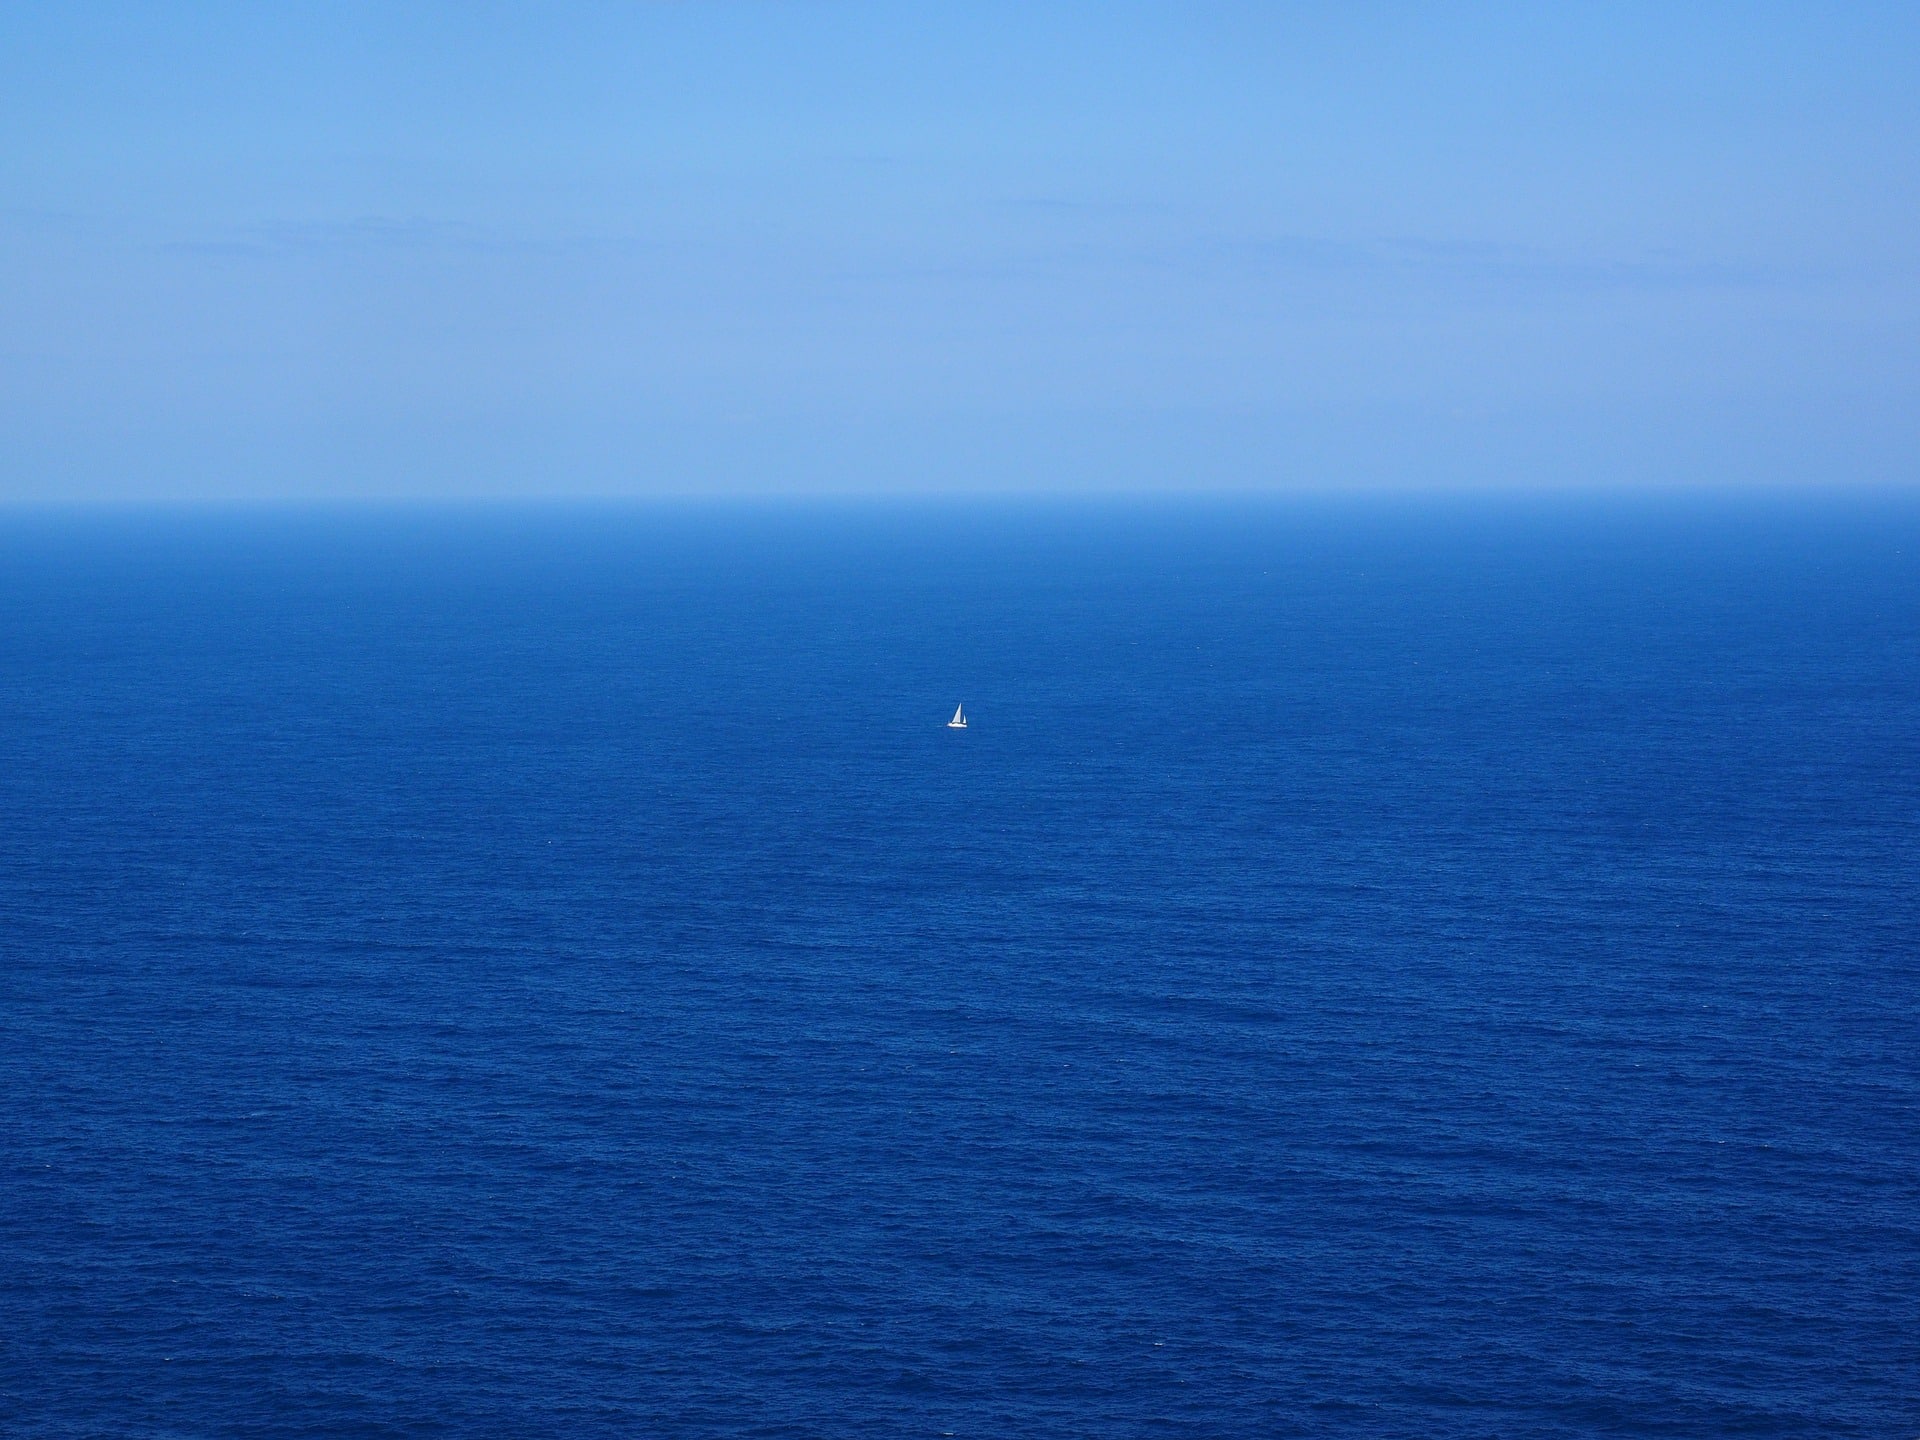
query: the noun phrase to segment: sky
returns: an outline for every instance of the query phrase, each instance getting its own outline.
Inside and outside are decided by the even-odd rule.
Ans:
[[[0,501],[516,497],[673,494],[1920,485],[1920,5],[1657,4],[914,3],[108,4],[52,0],[0,8]]]

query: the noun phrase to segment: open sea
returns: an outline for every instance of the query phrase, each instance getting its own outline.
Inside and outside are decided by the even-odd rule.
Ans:
[[[1508,499],[14,513],[0,520],[0,1434],[23,1437],[1399,1437],[1920,1435],[1920,499]]]

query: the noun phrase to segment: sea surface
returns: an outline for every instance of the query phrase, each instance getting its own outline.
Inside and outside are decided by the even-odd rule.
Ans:
[[[19,1437],[1912,1436],[1920,1433],[1920,501],[1894,499],[1478,499],[20,513],[0,519],[0,1433]]]

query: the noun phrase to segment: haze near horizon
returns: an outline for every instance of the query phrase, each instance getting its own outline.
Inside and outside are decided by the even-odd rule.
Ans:
[[[0,23],[0,501],[1446,487],[1909,485],[1920,431],[1920,14],[1907,7],[1446,7],[1126,4],[158,7],[14,7]]]

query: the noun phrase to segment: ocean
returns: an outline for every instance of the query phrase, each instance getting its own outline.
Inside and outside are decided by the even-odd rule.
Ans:
[[[1920,502],[1896,497],[928,502],[11,513],[0,521],[0,1422],[9,1436],[1314,1436],[1910,1436],[1920,1432]]]

